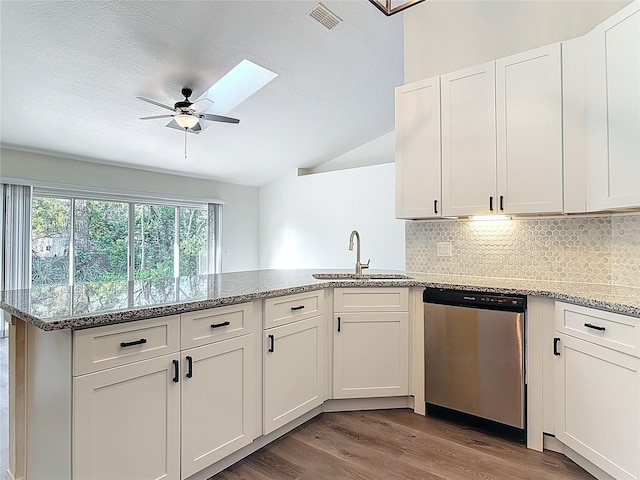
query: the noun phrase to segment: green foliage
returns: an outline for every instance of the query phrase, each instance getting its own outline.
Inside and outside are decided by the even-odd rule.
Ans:
[[[129,204],[125,203],[76,199],[74,211],[74,283],[119,281],[127,279],[129,246]],[[135,205],[134,229],[134,278],[139,279],[156,279],[174,276],[174,245],[176,214],[176,207],[152,205]],[[34,196],[32,208],[32,239],[40,239],[48,245],[55,239],[57,248],[65,244],[65,255],[54,256],[48,253],[39,254],[34,251],[32,255],[32,281],[34,285],[68,283],[69,270],[68,245],[70,240],[71,200]],[[207,252],[208,233],[207,210],[179,208],[179,275],[190,276],[198,274],[199,258]]]

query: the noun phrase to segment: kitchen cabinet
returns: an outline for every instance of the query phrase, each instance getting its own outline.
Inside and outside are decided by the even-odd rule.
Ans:
[[[507,214],[558,213],[563,211],[562,89],[561,64],[561,45],[557,43],[496,60],[497,172],[497,212]]]
[[[334,292],[333,383],[333,398],[364,398],[409,395],[409,333],[408,288],[336,288]],[[359,307],[361,311],[353,311]]]
[[[320,310],[317,315],[266,329],[263,333],[263,423],[262,434],[267,434],[321,405],[326,400],[326,337],[324,325],[324,313]],[[285,304],[293,315],[303,315],[299,295],[265,300],[264,320],[266,325],[272,325],[275,319],[290,316],[281,314],[287,310],[278,306]],[[323,291],[311,292],[317,301],[310,302],[315,305],[323,299]],[[302,294],[305,298],[310,294]]]
[[[568,304],[556,301],[556,333],[554,344],[556,385],[555,422],[554,430],[557,439],[592,463],[617,479],[624,480],[638,479],[640,474],[640,360],[638,353],[640,346],[640,319]]]
[[[74,479],[180,479],[180,384],[176,382],[179,354],[172,354],[120,366],[77,377],[73,381],[73,439],[72,470]]]
[[[182,433],[181,437],[182,477],[184,479],[251,443],[259,434],[256,428],[257,414],[259,406],[255,400],[255,387],[258,381],[254,358],[254,333],[187,350],[182,352],[182,370],[181,389],[182,397],[181,420]]]
[[[611,17],[587,34],[587,70],[588,92],[587,115],[588,142],[587,173],[587,209],[591,211],[640,207],[640,1],[635,1]]]
[[[73,463],[74,479],[91,478],[184,479],[251,443],[260,433],[259,417],[260,401],[257,388],[260,369],[256,352],[259,342],[257,338],[260,322],[259,307],[253,302],[130,323],[101,327],[75,332],[74,347],[75,352],[73,390]],[[160,355],[168,350],[172,355]]]
[[[442,90],[442,187],[444,216],[466,216],[470,215],[547,213],[562,212],[563,205],[562,164],[562,96],[560,44],[554,44],[441,76]]]
[[[444,216],[461,216],[486,214],[495,211],[496,173],[495,74],[495,62],[490,62],[441,76],[442,114],[442,199]]]
[[[439,76],[429,79],[398,87],[395,92],[395,113],[396,143],[395,170],[396,180],[396,218],[412,219],[442,217],[441,196],[441,146],[440,117],[440,81]]]

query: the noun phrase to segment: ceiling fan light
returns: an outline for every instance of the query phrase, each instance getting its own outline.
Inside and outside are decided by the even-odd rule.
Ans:
[[[173,117],[178,125],[183,128],[192,128],[198,124],[198,118],[194,116],[186,114],[180,114]]]

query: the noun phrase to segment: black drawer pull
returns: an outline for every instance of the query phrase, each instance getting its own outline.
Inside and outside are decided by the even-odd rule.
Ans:
[[[555,356],[560,356],[560,353],[558,349],[558,345],[560,341],[560,338],[556,337],[554,338],[553,351],[553,352]]]
[[[490,196],[489,199],[489,210],[492,211],[493,211],[493,196]]]
[[[274,335],[268,335],[269,341],[270,341],[270,345],[268,349],[268,352],[273,353],[274,351],[275,344],[275,340]]]
[[[305,306],[303,305],[302,305],[295,307],[291,307],[291,310],[294,311],[300,310],[305,308]]]
[[[140,340],[129,342],[121,342],[120,345],[122,347],[128,347],[138,345],[146,344],[147,342],[148,341],[144,338],[138,339]]]
[[[503,205],[504,200],[504,196],[502,195],[500,195],[499,200],[499,207],[500,211],[504,211],[504,203]]]
[[[218,324],[211,324],[210,326],[213,330],[213,328],[217,328],[230,325],[230,322],[228,321],[223,322]]]
[[[585,323],[584,326],[586,327],[600,331],[605,331],[606,328],[601,326],[594,325],[590,323]]]
[[[337,317],[337,331],[340,332],[341,332],[341,317]]]
[[[187,363],[188,369],[186,375],[187,378],[192,378],[193,374],[193,366],[192,357],[190,356],[186,356]]]
[[[436,200],[438,199],[434,200],[434,213],[437,214],[438,212],[437,206],[438,200]]]
[[[178,383],[179,381],[179,361],[177,360],[173,360],[174,369],[174,373],[173,382]]]

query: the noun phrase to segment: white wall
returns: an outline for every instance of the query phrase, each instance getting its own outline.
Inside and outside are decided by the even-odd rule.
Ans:
[[[152,193],[166,193],[204,198],[225,200],[223,211],[223,244],[222,267],[223,272],[257,269],[258,265],[258,188],[231,184],[201,179],[158,173],[123,167],[104,165],[21,151],[2,149],[0,153],[0,177],[43,181],[81,186],[91,186]]]
[[[532,1],[513,0],[505,1],[485,0],[429,0],[404,11],[404,82],[408,83],[457,70],[544,45],[582,35],[629,3],[629,0],[546,0]]]
[[[352,230],[359,230],[362,242],[362,261],[366,262],[370,257],[372,269],[404,269],[404,221],[394,219],[394,163],[302,176],[297,176],[294,171],[260,188],[259,194],[260,212],[260,268],[353,268],[355,264],[355,251],[348,251],[349,236]]]

